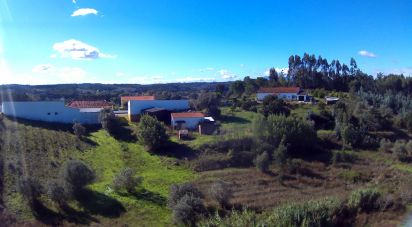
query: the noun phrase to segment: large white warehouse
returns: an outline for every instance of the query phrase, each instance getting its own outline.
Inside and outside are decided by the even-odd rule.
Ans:
[[[101,108],[75,108],[67,107],[63,101],[37,101],[33,102],[2,102],[2,110],[5,115],[10,117],[17,118],[39,121],[71,124],[77,122],[84,124],[99,124],[100,120],[100,114]]]

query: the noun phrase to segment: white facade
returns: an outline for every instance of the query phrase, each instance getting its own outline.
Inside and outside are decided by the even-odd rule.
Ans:
[[[179,124],[179,121],[182,128],[190,129],[194,130],[198,128],[199,122],[200,124],[203,120],[204,122],[204,117],[172,117],[171,122],[173,128]]]
[[[2,102],[2,110],[5,115],[10,117],[19,118],[30,120],[39,121],[72,124],[78,122],[82,124],[99,124],[100,113],[100,109],[80,109],[72,108],[65,106],[64,101],[43,101],[39,102]]]
[[[189,109],[189,100],[132,100],[128,102],[128,114],[131,115],[136,115],[141,114],[144,109],[155,108],[161,108],[166,109],[171,111],[174,110],[185,110]]]
[[[300,95],[296,93],[280,93],[276,95],[280,100],[281,99],[291,101],[297,101],[299,97],[300,96],[304,96],[304,102],[306,99],[306,95]],[[263,101],[265,97],[270,96],[272,96],[276,94],[270,93],[257,93],[257,100],[259,101]]]

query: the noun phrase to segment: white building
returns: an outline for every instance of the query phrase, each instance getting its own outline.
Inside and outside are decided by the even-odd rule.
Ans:
[[[99,124],[100,120],[100,112],[101,108],[75,108],[67,107],[63,101],[36,101],[30,102],[2,102],[2,110],[5,115],[9,117],[16,118],[38,121],[72,124],[76,122],[83,124]]]
[[[135,117],[140,115],[142,114],[144,110],[154,108],[160,108],[165,109],[171,111],[181,111],[189,109],[189,100],[132,100],[128,101],[128,111],[129,119],[135,119]]]
[[[267,87],[265,88],[260,88],[257,93],[257,100],[259,101],[263,101],[265,97],[270,96],[276,96],[280,99],[291,101],[302,101],[306,102],[311,100],[309,100],[310,97],[299,87]]]
[[[194,130],[197,129],[199,124],[205,120],[205,116],[203,113],[199,112],[183,112],[179,113],[172,113],[171,116],[171,123],[173,128],[176,129],[190,129]]]

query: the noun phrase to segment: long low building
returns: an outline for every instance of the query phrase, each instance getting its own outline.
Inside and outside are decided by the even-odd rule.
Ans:
[[[66,106],[63,101],[31,101],[27,102],[2,102],[2,111],[6,116],[14,118],[18,118],[36,121],[40,121],[57,123],[61,123],[72,124],[76,122],[83,124],[99,124],[100,120],[100,112],[102,108],[74,108]]]
[[[158,108],[167,110],[172,111],[180,111],[187,110],[190,108],[189,104],[189,100],[132,100],[128,101],[128,111],[129,119],[131,120],[138,119],[138,115],[139,116],[145,112],[143,111],[149,109],[154,108]]]

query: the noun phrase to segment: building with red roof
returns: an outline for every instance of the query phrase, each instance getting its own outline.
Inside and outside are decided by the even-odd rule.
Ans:
[[[310,97],[299,87],[263,87],[258,90],[257,95],[257,100],[262,102],[264,98],[268,96],[276,96],[280,99],[286,100],[289,101],[305,101],[303,102],[309,101]]]
[[[173,128],[178,130],[183,129],[197,129],[198,125],[205,120],[205,116],[203,113],[199,112],[181,112],[177,113],[171,113],[171,123]]]

